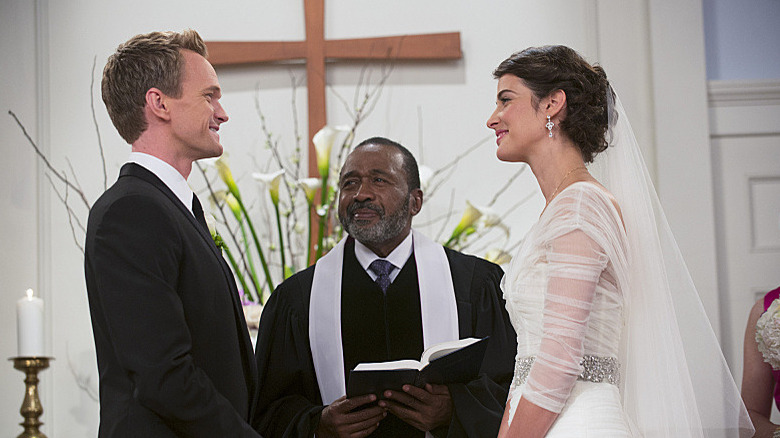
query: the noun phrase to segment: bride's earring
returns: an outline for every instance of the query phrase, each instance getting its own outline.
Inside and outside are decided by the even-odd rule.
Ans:
[[[552,138],[553,136],[552,130],[555,125],[551,120],[551,119],[550,115],[547,115],[547,121],[546,125],[545,125],[548,130],[549,134],[549,137]]]

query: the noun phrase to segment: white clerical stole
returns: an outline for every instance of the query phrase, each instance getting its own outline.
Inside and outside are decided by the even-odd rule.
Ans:
[[[329,253],[317,262],[314,274],[310,303],[309,318],[309,336],[314,366],[323,403],[327,405],[346,394],[341,326],[341,296],[345,238],[340,241]],[[413,231],[413,247],[417,268],[422,319],[424,348],[443,342],[459,339],[458,317],[453,283],[449,264],[443,247],[420,233]]]

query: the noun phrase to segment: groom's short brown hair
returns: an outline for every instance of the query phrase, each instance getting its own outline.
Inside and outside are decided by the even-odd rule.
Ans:
[[[184,63],[181,50],[191,50],[206,58],[207,52],[205,43],[196,31],[189,29],[182,32],[154,32],[137,35],[117,47],[116,52],[110,56],[104,68],[101,87],[103,99],[112,122],[124,140],[131,144],[138,139],[147,126],[144,115],[145,95],[150,88],[157,88],[165,94],[175,98],[181,96],[181,79]]]

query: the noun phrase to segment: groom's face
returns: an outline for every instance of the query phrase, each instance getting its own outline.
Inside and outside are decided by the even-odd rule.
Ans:
[[[410,230],[412,217],[419,211],[412,192],[408,189],[406,174],[403,168],[403,155],[393,147],[369,144],[356,149],[348,156],[341,173],[338,215],[341,223],[348,234],[379,254],[375,248],[383,252],[387,249],[391,251],[407,236]]]

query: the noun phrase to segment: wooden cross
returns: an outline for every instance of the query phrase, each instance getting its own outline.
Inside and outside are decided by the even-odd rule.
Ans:
[[[311,140],[316,132],[326,124],[326,88],[325,59],[399,60],[433,60],[458,59],[462,57],[460,46],[460,36],[459,32],[449,33],[335,40],[324,40],[324,0],[304,0],[305,14],[306,40],[290,42],[207,42],[209,60],[214,66],[269,62],[302,59],[306,61],[308,98],[308,132],[309,136],[308,161],[309,176],[318,177],[314,148]]]

